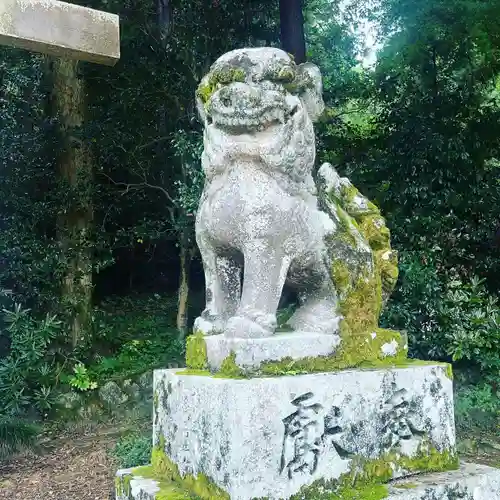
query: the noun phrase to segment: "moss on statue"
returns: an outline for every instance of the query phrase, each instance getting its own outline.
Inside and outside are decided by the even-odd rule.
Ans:
[[[284,81],[281,75],[284,73],[281,69],[276,76],[269,79],[276,81],[283,84],[283,86],[287,92],[295,95],[299,95],[308,89],[314,87],[314,81],[308,73],[299,73],[295,76],[293,80],[289,81]]]
[[[361,270],[357,276],[353,277],[349,276],[348,286],[343,289],[339,288],[339,310],[344,319],[341,325],[341,334],[344,342],[349,335],[360,335],[364,333],[370,335],[372,329],[377,328],[378,324],[378,320],[382,309],[382,292],[381,279],[377,272],[371,273],[366,270]],[[343,284],[340,283],[334,283],[339,287]]]
[[[378,326],[378,321],[383,305],[387,300],[395,287],[398,277],[397,252],[391,250],[390,239],[390,232],[377,206],[361,195],[357,188],[347,181],[341,179],[340,185],[326,193],[330,204],[334,209],[339,230],[331,236],[332,252],[341,256],[332,262],[331,276],[339,295],[339,312],[344,318],[342,335],[360,334]],[[363,239],[372,251],[372,258],[368,257],[362,246]],[[338,245],[345,249],[339,252]]]
[[[340,201],[342,201],[344,205],[352,204],[354,200],[359,193],[358,189],[356,187],[349,183],[348,185],[344,184],[343,183],[340,187]]]
[[[207,104],[213,94],[217,89],[219,85],[223,85],[235,82],[244,82],[246,77],[244,70],[240,68],[228,68],[226,69],[216,70],[210,74],[207,80],[201,82],[197,89],[196,94],[204,104]]]
[[[368,215],[361,217],[358,223],[360,231],[368,242],[372,250],[382,250],[380,249],[389,250],[390,248],[390,230],[386,227],[384,218],[378,214],[379,215]]]
[[[186,364],[187,368],[195,370],[205,370],[208,366],[207,349],[205,340],[202,332],[197,331],[187,338],[186,349]]]
[[[338,293],[342,293],[343,290],[347,290],[349,286],[350,282],[350,273],[348,268],[343,261],[339,259],[334,261],[332,265],[332,271],[331,269],[332,277],[333,281],[337,287]]]
[[[350,247],[357,248],[358,242],[354,234],[353,228],[358,230],[356,221],[347,214],[340,205],[336,205],[336,211],[337,221],[340,227],[337,233],[335,234],[334,239],[338,239]]]

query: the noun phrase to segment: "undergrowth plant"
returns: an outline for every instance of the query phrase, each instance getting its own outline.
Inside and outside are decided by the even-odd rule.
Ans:
[[[152,449],[152,443],[151,432],[146,433],[134,433],[122,436],[116,444],[111,454],[117,461],[120,468],[128,468],[150,464]]]
[[[58,365],[55,359],[56,355],[50,344],[60,335],[61,323],[53,316],[48,315],[42,320],[35,319],[28,310],[18,304],[11,310],[3,309],[6,328],[0,331],[0,335],[7,338],[9,345],[8,354],[0,359],[0,455],[4,457],[17,450],[33,443],[39,429],[33,422],[47,416],[56,401],[57,395]]]
[[[457,386],[455,392],[455,416],[458,433],[464,436],[470,436],[470,433],[485,433],[491,437],[500,438],[500,394],[489,384],[484,382],[480,382],[474,385]]]
[[[432,253],[402,252],[400,262],[400,279],[396,290],[383,317],[385,324],[395,328],[407,330],[411,356],[421,358],[462,362],[466,361],[470,367],[478,367],[486,379],[495,384],[500,376],[500,307],[497,297],[489,292],[483,280],[476,277],[467,279],[462,277],[454,270],[440,269]]]

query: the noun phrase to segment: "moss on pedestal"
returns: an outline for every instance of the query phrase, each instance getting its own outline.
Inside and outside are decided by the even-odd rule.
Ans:
[[[264,362],[261,366],[259,372],[263,375],[286,375],[337,371],[350,368],[365,367],[390,368],[394,366],[400,366],[406,361],[407,353],[406,341],[399,332],[378,328],[361,334],[351,334],[343,336],[340,346],[336,353],[331,356],[312,357],[295,360],[288,358],[277,361]]]
[[[131,498],[131,487],[130,483],[133,477],[133,474],[123,474],[125,475],[115,477],[115,491],[118,496],[124,496],[127,498]]]
[[[389,452],[376,459],[366,459],[359,457],[354,457],[351,462],[349,471],[343,474],[337,479],[329,481],[319,480],[309,486],[302,488],[297,494],[292,496],[289,500],[382,500],[388,496],[387,484],[393,477],[395,471],[403,471],[407,473],[434,472],[440,472],[459,469],[458,456],[448,450],[440,451],[430,445],[428,439],[424,439],[413,457],[403,456],[395,451]]]
[[[197,331],[187,338],[186,349],[186,364],[187,368],[195,370],[204,370],[208,368],[207,348],[203,333],[201,331]]]
[[[243,371],[236,363],[236,354],[232,351],[223,361],[219,370],[218,375],[219,375],[225,378],[245,378]]]
[[[130,497],[130,481],[135,477],[155,480],[159,490],[154,496],[155,500],[191,500],[195,498],[202,500],[230,500],[229,494],[222,490],[203,474],[181,476],[178,467],[164,452],[165,442],[162,435],[158,444],[153,448],[151,461],[151,465],[133,469],[131,474],[116,478],[115,482],[116,490],[119,495]]]
[[[375,459],[367,459],[357,456],[351,459],[348,471],[336,479],[328,480],[321,479],[308,486],[303,487],[299,492],[292,496],[289,500],[382,500],[388,496],[387,483],[392,480],[396,472],[400,474],[440,472],[455,470],[459,467],[457,455],[448,450],[440,451],[431,445],[428,438],[424,438],[414,456],[410,457],[401,455],[398,451],[390,451]],[[159,490],[155,495],[155,500],[191,500],[195,498],[202,500],[230,500],[229,494],[215,484],[203,474],[181,476],[178,467],[164,452],[165,441],[161,436],[159,444],[153,448],[152,465],[133,469],[132,473],[115,479],[116,490],[119,495],[130,497],[131,492],[130,481],[135,477],[156,480]],[[395,487],[409,490],[415,486],[411,483],[401,483]],[[253,500],[266,500],[265,497]]]

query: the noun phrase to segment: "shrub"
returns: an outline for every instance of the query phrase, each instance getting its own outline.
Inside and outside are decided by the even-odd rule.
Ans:
[[[51,343],[60,333],[61,323],[53,316],[48,315],[42,320],[38,320],[32,317],[28,309],[22,309],[20,305],[16,305],[11,311],[4,309],[5,321],[8,328],[0,333],[9,337],[10,345],[8,355],[0,360],[0,400],[2,404],[0,412],[4,416],[34,416],[38,414],[44,415],[52,407],[56,400],[55,387],[57,383],[58,369],[55,359],[56,354],[51,347]]]
[[[382,317],[382,322],[386,326],[407,331],[411,356],[426,359],[443,359],[447,358],[448,343],[440,328],[440,318],[444,293],[444,284],[436,268],[436,263],[431,255],[418,252],[401,252],[399,265],[400,273],[397,287]]]
[[[40,431],[39,427],[31,423],[5,416],[0,415],[0,461],[8,457],[12,454],[24,448],[33,446],[36,438]]]
[[[458,387],[455,394],[455,417],[458,431],[464,435],[471,431],[486,431],[490,436],[492,432],[500,436],[500,399],[499,395],[495,393],[491,385],[484,383],[480,383],[476,385],[462,386]]]
[[[122,436],[111,453],[116,459],[120,468],[128,468],[136,466],[146,465],[150,463],[152,450],[152,441],[151,434],[139,434],[135,433]]]
[[[107,300],[96,312],[97,324],[93,348],[95,354],[91,362],[87,363],[89,377],[100,385],[109,380],[128,378],[157,367],[165,366],[170,362],[181,363],[184,358],[185,342],[178,339],[178,333],[175,328],[176,304],[175,297],[163,296],[156,294],[146,296],[138,295]]]
[[[454,270],[439,269],[432,255],[413,252],[406,252],[401,255],[401,273],[398,287],[384,314],[383,320],[388,326],[407,330],[411,356],[427,359],[446,359],[455,361],[468,360],[470,365],[477,366],[488,379],[497,380],[500,373],[500,308],[497,298],[489,293],[483,280],[473,277],[468,280],[461,279]]]

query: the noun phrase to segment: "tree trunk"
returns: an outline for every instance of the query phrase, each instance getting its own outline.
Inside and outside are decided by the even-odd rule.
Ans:
[[[186,337],[188,328],[188,315],[189,293],[189,282],[191,263],[195,252],[195,248],[189,245],[189,239],[186,234],[188,230],[187,228],[183,230],[179,241],[180,245],[179,261],[180,267],[180,271],[178,293],[178,304],[176,325],[177,327],[179,337],[182,341]]]
[[[86,106],[84,82],[78,72],[78,62],[65,59],[51,59],[50,66],[52,83],[51,102],[52,113],[57,120],[57,130],[60,147],[57,163],[60,185],[64,201],[58,221],[58,235],[62,250],[62,257],[65,267],[62,282],[62,302],[68,312],[72,347],[86,341],[91,333],[92,321],[92,247],[91,240],[93,221],[93,205],[92,200],[93,178],[92,163],[90,157],[90,149],[81,137]]]
[[[281,44],[282,49],[293,55],[297,64],[305,63],[306,59],[306,52],[304,30],[304,19],[302,6],[303,0],[280,0],[280,22]]]

